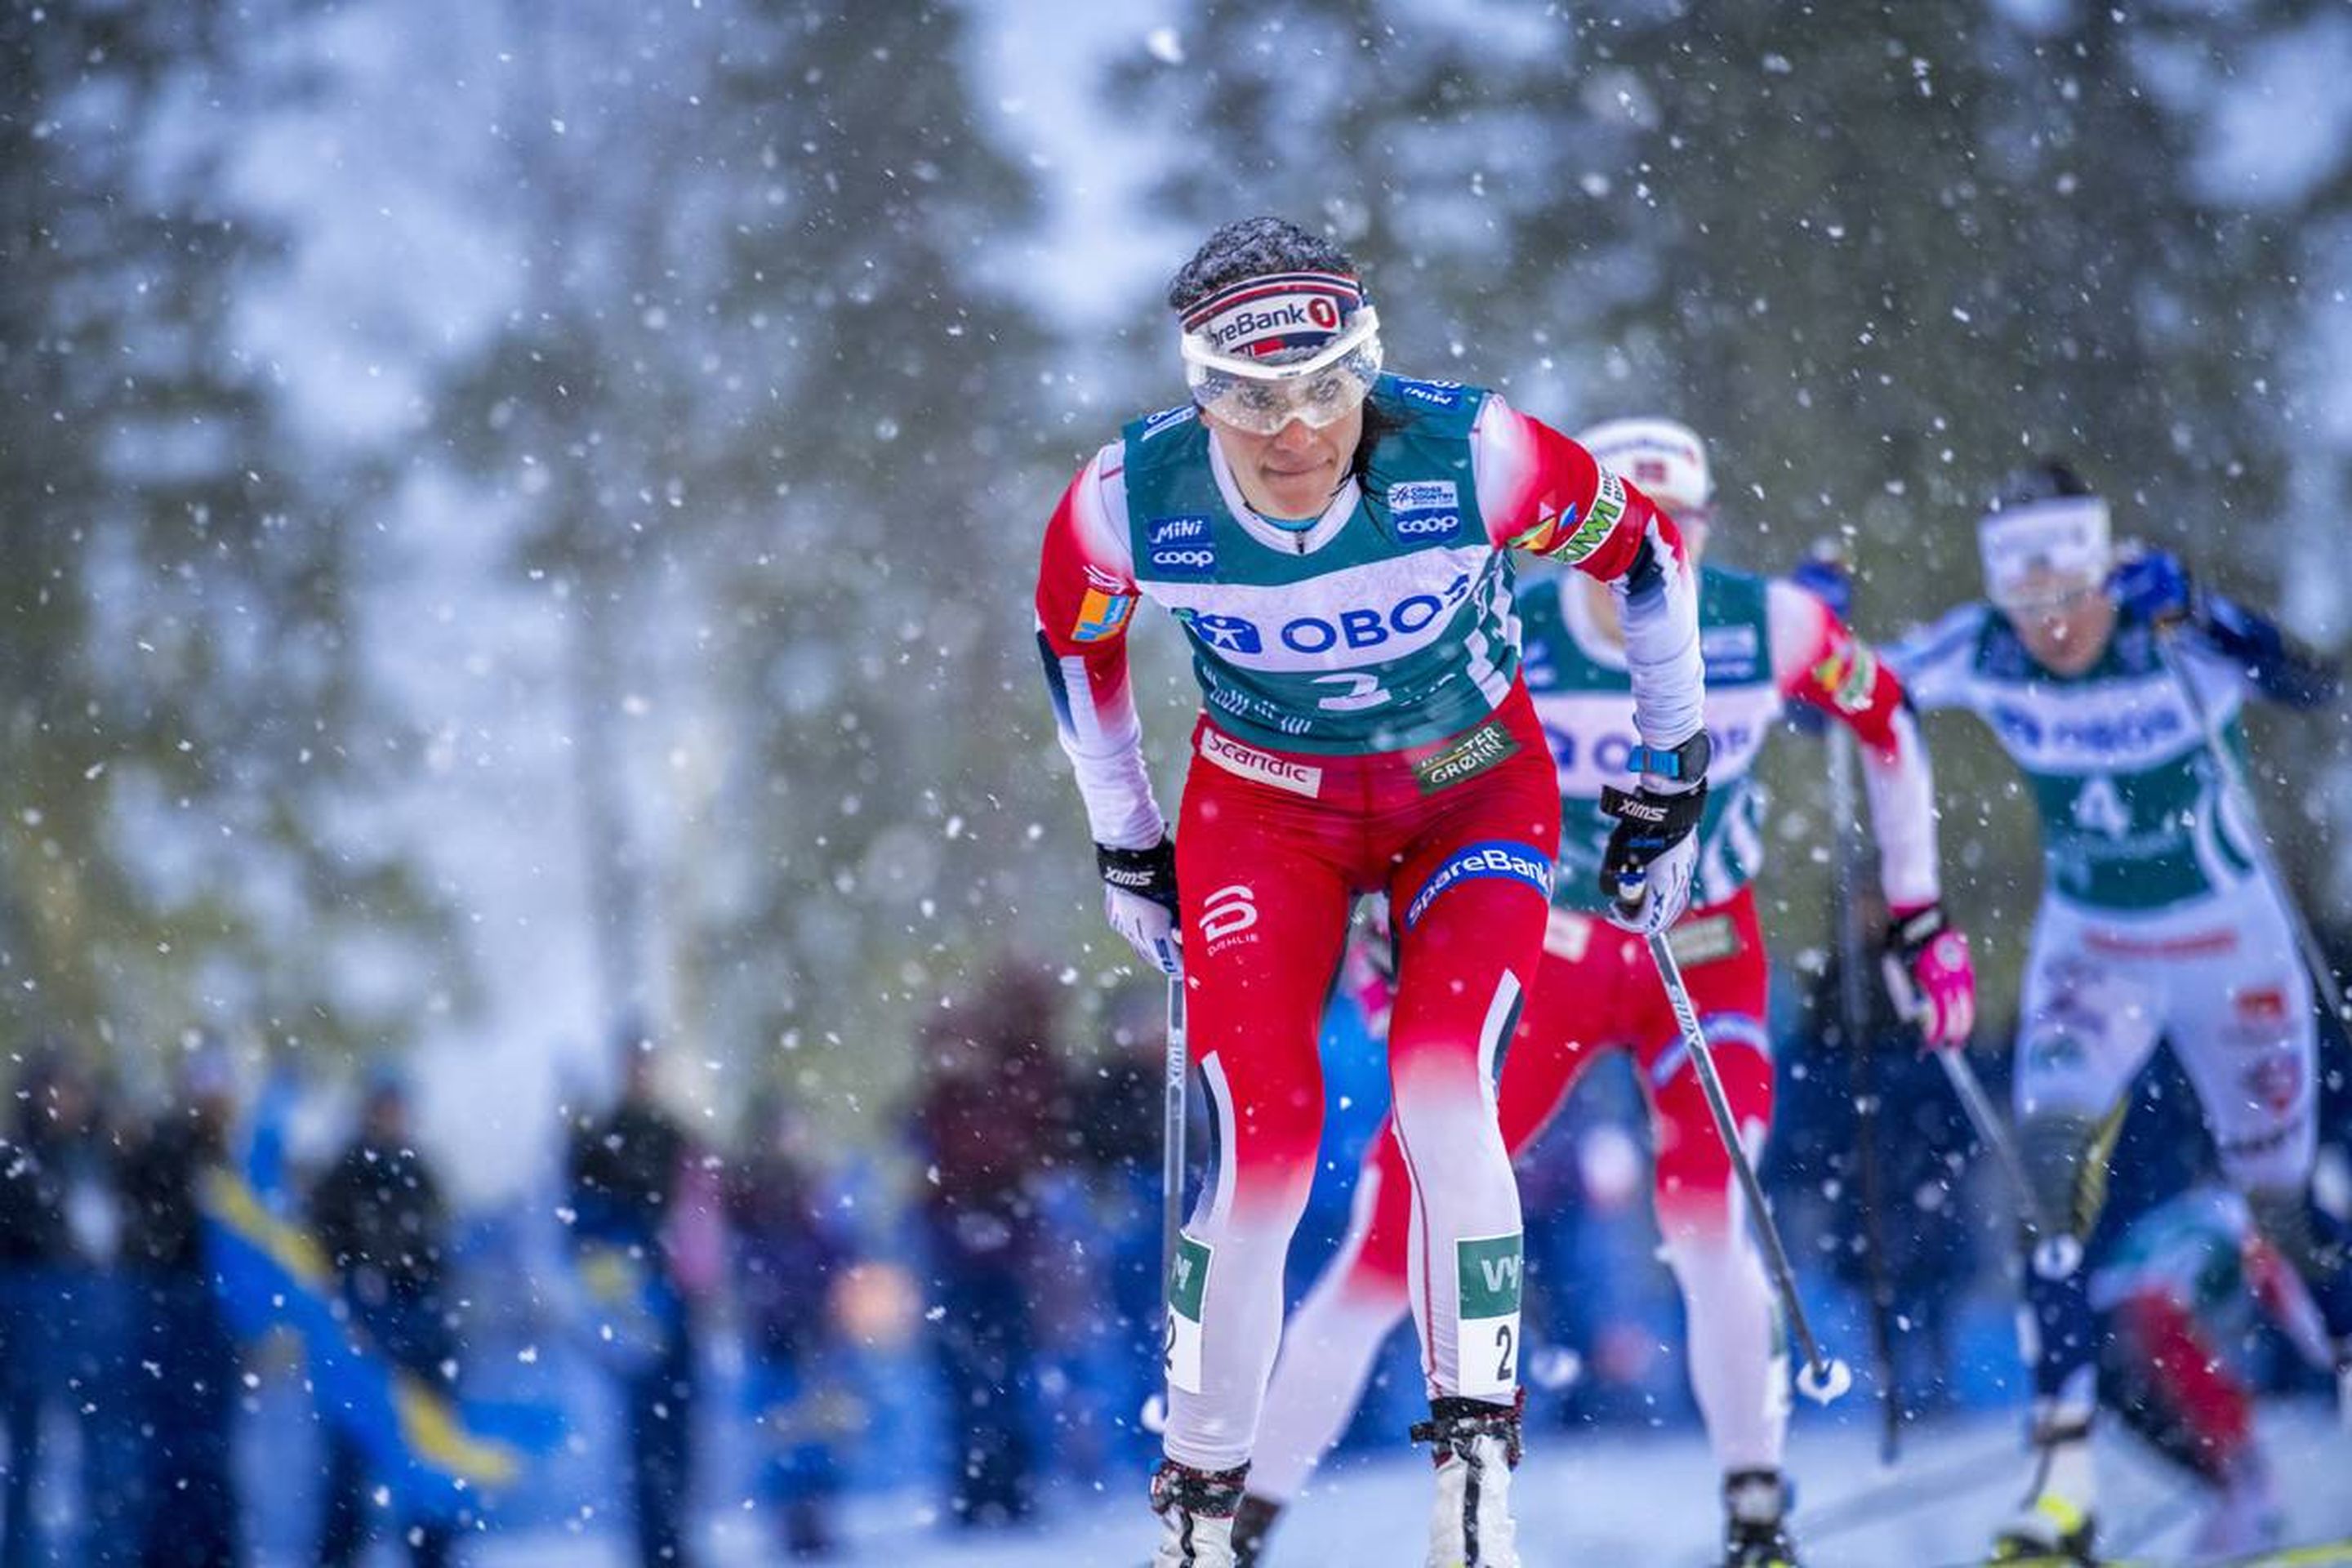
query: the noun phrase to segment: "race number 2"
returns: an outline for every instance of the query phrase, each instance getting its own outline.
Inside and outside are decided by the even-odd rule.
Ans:
[[[1171,1386],[1191,1394],[1202,1392],[1202,1316],[1212,1249],[1189,1236],[1180,1237],[1168,1284],[1168,1311],[1163,1351],[1164,1370]]]
[[[1460,1394],[1474,1397],[1509,1397],[1517,1391],[1523,1280],[1522,1235],[1515,1233],[1500,1237],[1462,1239],[1457,1243],[1458,1331]]]

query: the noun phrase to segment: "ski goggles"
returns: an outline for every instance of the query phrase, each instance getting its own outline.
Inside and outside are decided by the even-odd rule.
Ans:
[[[2105,500],[2085,497],[2042,502],[1989,514],[1979,525],[1979,542],[1988,596],[1998,608],[2023,614],[2048,613],[2067,608],[2102,589],[2113,562],[2109,510]]]
[[[1180,349],[1195,404],[1227,423],[1256,435],[1273,436],[1294,419],[1319,430],[1341,419],[1361,404],[1379,377],[1383,359],[1377,314],[1354,279],[1333,273],[1292,273],[1249,279],[1221,291],[1184,312]]]

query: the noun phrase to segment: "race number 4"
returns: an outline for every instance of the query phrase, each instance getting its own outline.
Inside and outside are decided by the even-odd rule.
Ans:
[[[1180,1237],[1168,1284],[1168,1309],[1163,1348],[1163,1366],[1171,1387],[1195,1394],[1202,1392],[1202,1316],[1212,1249],[1187,1235]]]
[[[1523,1280],[1522,1235],[1515,1233],[1507,1236],[1463,1239],[1457,1242],[1459,1394],[1471,1397],[1509,1397],[1517,1391]]]
[[[2080,828],[2113,838],[2123,838],[2131,829],[2131,816],[2113,779],[2105,773],[2089,774],[2075,795],[2071,813],[2074,824]]]

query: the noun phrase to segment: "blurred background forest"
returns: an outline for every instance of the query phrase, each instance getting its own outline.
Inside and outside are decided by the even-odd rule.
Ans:
[[[2119,530],[2162,543],[2325,648],[2351,640],[2352,16],[2332,0],[1937,0],[1538,5],[1531,0],[806,6],[709,0],[9,1],[0,8],[0,1022],[14,1038],[62,1037],[146,1083],[192,1027],[319,1060],[414,1053],[424,1133],[476,1197],[521,1184],[555,1100],[606,1079],[609,1020],[636,1011],[688,1047],[685,1093],[723,1120],[761,1082],[828,1098],[830,1136],[851,1139],[897,1102],[922,1021],[1012,952],[1095,997],[1124,973],[1035,672],[1028,603],[1041,525],[1069,470],[1127,416],[1183,396],[1160,284],[1215,221],[1270,210],[1326,226],[1365,264],[1399,371],[1488,383],[1558,425],[1652,411],[1685,418],[1716,443],[1722,557],[1771,570],[1840,533],[1861,568],[1857,620],[1882,637],[1977,592],[1971,522],[1990,482],[2025,455],[2063,451],[2118,500]],[[2038,872],[2025,805],[1981,735],[1937,722],[1949,880],[2004,1005]],[[2259,728],[2268,815],[2303,898],[2326,924],[2352,900],[2352,776],[2341,713]],[[1784,745],[1770,776],[1790,838],[1766,890],[1790,952],[1825,930],[1817,752]],[[1171,626],[1146,618],[1148,730],[1171,797],[1193,700]]]

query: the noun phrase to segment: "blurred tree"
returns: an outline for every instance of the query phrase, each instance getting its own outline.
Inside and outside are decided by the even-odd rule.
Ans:
[[[976,131],[959,14],[933,6],[778,13],[743,6],[658,14],[619,4],[514,8],[511,27],[533,41],[485,188],[530,236],[529,300],[482,357],[454,368],[444,426],[464,458],[524,518],[524,553],[567,585],[576,637],[572,691],[605,1007],[648,1005],[673,1014],[709,1060],[762,1061],[779,1038],[854,1040],[829,1066],[852,1084],[903,1074],[913,1015],[963,980],[969,955],[1029,917],[1028,826],[1059,782],[1039,775],[1029,623],[1027,574],[1061,461],[1043,430],[1001,416],[1040,381],[1044,335],[987,252],[1031,214],[1033,184]],[[1074,855],[1062,886],[1076,891],[1087,868]]]
[[[349,827],[341,808],[397,760],[407,737],[371,706],[347,628],[349,474],[309,468],[282,424],[270,367],[241,353],[235,327],[241,291],[264,286],[278,238],[251,223],[235,200],[239,107],[293,85],[272,78],[257,49],[288,8],[199,3],[174,6],[9,6],[0,13],[0,68],[11,84],[0,142],[0,555],[7,563],[0,709],[7,756],[0,848],[0,952],[10,1034],[55,1027],[81,1041],[158,1041],[200,1017],[268,1021],[315,1044],[404,1034],[418,991],[463,980],[436,973],[436,911],[396,856]],[[413,978],[397,1000],[346,985],[347,959],[357,949]]]

